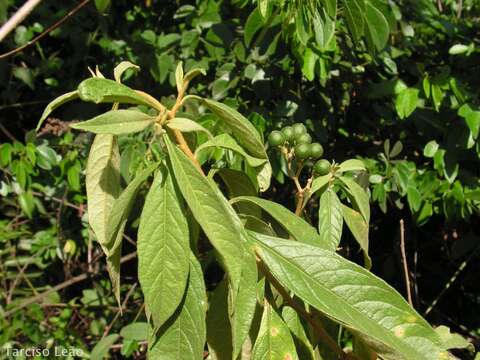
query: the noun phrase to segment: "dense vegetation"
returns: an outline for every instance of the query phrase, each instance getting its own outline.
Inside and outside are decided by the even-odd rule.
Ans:
[[[480,193],[480,96],[480,4],[474,0],[432,0],[212,1],[96,1],[89,1],[59,27],[21,51],[0,59],[0,359],[13,350],[27,347],[77,349],[92,358],[146,358],[148,341],[151,359],[178,358],[171,346],[173,329],[189,310],[194,318],[184,357],[220,359],[236,357],[280,359],[280,353],[299,359],[371,358],[440,358],[448,355],[473,360],[480,335],[478,260]],[[0,44],[1,54],[26,44],[67,13],[77,2],[44,2]],[[420,321],[422,346],[406,346],[414,341],[392,322],[372,321],[376,310],[367,306],[350,318],[344,314],[356,311],[348,298],[399,305],[404,323]],[[170,238],[186,240],[158,262],[153,255],[165,250],[148,247],[166,240],[150,228],[155,226],[180,230]],[[113,172],[107,164],[102,169],[109,178],[107,189],[94,175],[94,155],[101,157],[101,147],[110,147]],[[23,2],[10,0],[0,3],[0,24],[10,17]],[[323,264],[358,273],[356,277],[327,276]],[[195,159],[173,145],[182,139],[195,153]],[[318,294],[327,290],[347,301],[346,307],[332,306],[338,298]],[[149,212],[165,218],[165,223],[151,224],[146,220]],[[176,223],[160,212],[165,197]],[[165,283],[150,282],[151,273],[165,272]],[[343,285],[362,285],[364,290],[335,291]],[[285,276],[287,261],[303,271]],[[105,198],[103,210],[95,207],[93,195]],[[64,93],[69,103],[48,103]],[[156,300],[160,293],[170,294],[168,304]],[[241,238],[235,251],[224,244]],[[231,223],[232,231],[211,228]],[[412,310],[393,288],[411,302]],[[271,329],[279,329],[279,337],[271,336]],[[170,275],[162,266],[176,269]],[[122,116],[130,125],[117,123]],[[214,203],[203,203],[200,194]],[[110,207],[118,213],[109,217]]]

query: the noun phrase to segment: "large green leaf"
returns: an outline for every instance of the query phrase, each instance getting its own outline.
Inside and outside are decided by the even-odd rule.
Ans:
[[[58,97],[49,103],[42,114],[42,115],[37,125],[36,130],[38,131],[45,120],[55,109],[64,104],[67,102],[77,99],[79,95],[78,91],[73,91],[62,95]]]
[[[227,126],[231,129],[236,139],[245,149],[251,155],[258,158],[268,159],[265,151],[263,142],[259,133],[250,121],[237,111],[226,105],[216,101],[208,99],[202,99],[206,106],[222,120],[224,121]]]
[[[164,168],[156,174],[152,185],[147,195],[140,219],[137,244],[138,256],[138,276],[144,294],[146,306],[151,314],[155,328],[159,328],[174,312],[183,298],[187,282],[189,270],[189,230],[185,212],[181,204],[182,200],[170,173]]]
[[[252,360],[275,360],[279,359],[298,360],[298,356],[296,352],[295,345],[289,329],[280,316],[276,312],[274,308],[266,301],[264,303],[264,310],[259,332],[253,349]]]
[[[149,339],[148,359],[177,360],[202,360],[206,336],[206,316],[207,302],[206,291],[201,267],[194,255],[190,253],[190,272],[187,289],[183,300],[179,307],[173,316],[159,329],[158,333],[154,334],[152,328]]]
[[[350,199],[355,207],[358,209],[368,224],[370,220],[370,211],[369,198],[367,192],[359,185],[352,179],[347,177],[342,176],[338,178],[346,185],[346,189]]]
[[[257,167],[263,165],[267,160],[264,158],[257,158],[250,155],[236,142],[234,138],[227,134],[221,134],[206,142],[200,145],[196,150],[196,154],[200,154],[202,151],[213,148],[221,148],[231,150],[235,152],[244,157],[246,161],[249,165],[253,167]]]
[[[343,219],[340,201],[333,189],[329,188],[320,196],[319,217],[319,231],[321,246],[331,251],[336,251],[341,239],[343,224]]]
[[[252,233],[258,244],[257,252],[280,284],[311,305],[360,336],[384,359],[394,359],[439,360],[442,352],[440,338],[426,321],[389,285],[366,270],[335,253],[302,243],[285,240]]]
[[[365,268],[370,269],[371,267],[371,261],[370,257],[368,253],[369,249],[369,225],[365,220],[360,213],[342,204],[341,206],[344,220],[351,232],[354,237],[360,246],[363,252],[364,256]]]
[[[366,29],[368,34],[376,49],[380,51],[384,48],[388,40],[389,32],[389,25],[385,17],[380,10],[375,7],[375,6],[368,1],[366,1],[365,16]]]
[[[111,110],[92,119],[70,125],[72,128],[82,130],[93,132],[99,134],[111,134],[118,135],[138,132],[143,130],[154,123],[155,118],[139,111],[133,110]]]
[[[113,80],[95,77],[96,78],[90,78],[83,81],[79,84],[78,89],[79,96],[82,100],[97,103],[112,103],[141,104],[156,108],[156,105],[137,93],[137,92],[127,86]]]
[[[120,173],[119,169],[120,157],[116,139],[113,135],[101,134],[96,135],[90,150],[86,168],[86,185],[87,199],[89,223],[99,243],[104,247],[104,252],[107,243],[106,238],[106,224],[114,201],[120,193]]]
[[[274,202],[256,197],[250,196],[241,196],[231,200],[232,203],[250,203],[258,206],[270,215],[294,238],[298,241],[302,241],[317,246],[322,246],[323,244],[320,237],[315,229],[304,220],[283,206]]]
[[[354,41],[358,42],[364,33],[364,18],[363,13],[365,5],[363,0],[342,0],[344,7],[344,13],[348,27]]]
[[[120,195],[112,204],[110,213],[107,220],[105,244],[105,248],[107,251],[107,266],[115,296],[120,305],[120,268],[121,248],[124,229],[127,221],[129,213],[133,204],[138,190],[140,186],[159,165],[156,163],[149,166],[134,178]]]
[[[166,135],[164,138],[167,145],[170,161],[178,184],[185,200],[189,206],[193,215],[209,239],[220,255],[220,259],[228,274],[230,290],[230,315],[233,316],[232,331],[234,352],[235,358],[240,349],[236,348],[236,344],[242,344],[249,331],[243,332],[247,326],[242,322],[249,321],[253,317],[254,309],[251,304],[251,297],[254,297],[255,289],[251,282],[256,284],[256,264],[255,259],[248,246],[249,239],[241,220],[213,181],[202,175],[186,155],[173,145]],[[234,322],[239,320],[243,324],[237,326]],[[250,272],[255,271],[255,276]]]

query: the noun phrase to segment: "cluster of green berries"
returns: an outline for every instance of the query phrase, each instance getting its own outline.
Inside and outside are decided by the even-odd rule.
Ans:
[[[312,143],[312,137],[308,134],[307,129],[304,124],[297,123],[291,126],[286,126],[282,129],[273,131],[269,134],[268,139],[269,144],[274,147],[279,146],[288,146],[293,147],[295,156],[300,160],[305,160],[309,159],[316,160],[322,157],[324,151],[322,145],[319,143]],[[321,159],[316,162],[314,166],[314,171],[320,175],[326,175],[330,170],[330,163],[326,159]]]

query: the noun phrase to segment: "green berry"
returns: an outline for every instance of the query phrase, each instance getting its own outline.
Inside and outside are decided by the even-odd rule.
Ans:
[[[331,165],[329,161],[325,159],[321,159],[316,162],[314,166],[314,170],[318,175],[322,176],[327,175],[330,171]]]
[[[295,137],[296,143],[299,144],[309,144],[313,141],[312,140],[311,136],[307,133],[303,133],[298,136]]]
[[[285,138],[282,132],[275,130],[270,133],[268,137],[268,141],[271,146],[278,146],[283,145],[284,141],[285,143]]]
[[[300,159],[305,159],[309,157],[310,153],[310,146],[307,144],[299,144],[295,146],[295,156]]]
[[[321,158],[324,152],[322,145],[319,143],[312,143],[310,146],[310,157],[311,157],[315,159]]]
[[[287,126],[282,129],[282,132],[284,136],[286,141],[292,141],[294,139],[294,135],[292,127],[288,126]]]
[[[300,123],[297,123],[293,125],[292,128],[295,138],[299,137],[300,135],[305,134],[307,133],[307,129],[304,124]]]

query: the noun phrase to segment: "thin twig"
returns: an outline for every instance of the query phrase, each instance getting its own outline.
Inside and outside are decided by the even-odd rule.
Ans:
[[[59,20],[40,34],[25,44],[19,47],[8,52],[4,53],[0,55],[0,59],[2,59],[10,56],[22,51],[27,48],[34,44],[40,40],[52,31],[59,27],[66,21],[79,11],[85,5],[91,1],[89,0],[83,0],[64,16]]]
[[[7,104],[2,106],[0,106],[0,111],[7,109],[14,108],[19,108],[27,106],[41,105],[42,104],[48,103],[51,101],[47,100],[39,100],[37,101],[33,101],[18,103]]]
[[[460,264],[460,265],[450,279],[446,284],[442,290],[433,301],[426,310],[424,314],[424,315],[428,315],[436,305],[440,299],[456,280],[461,272],[462,272],[468,263],[472,258],[476,252],[474,250],[467,259]]]
[[[193,153],[187,143],[182,133],[176,129],[172,130],[179,148],[189,157],[192,162],[203,175],[205,175],[198,160]],[[167,112],[168,118],[171,119],[175,118],[176,113],[182,105],[185,92],[188,86],[188,82],[185,82],[182,87],[178,94],[176,101],[172,109]]]
[[[28,260],[22,268],[20,268],[18,273],[11,285],[6,297],[6,304],[9,304],[11,301],[13,294],[14,291],[16,287],[19,283],[22,276],[24,272],[30,263],[30,260],[33,258],[29,258]],[[18,264],[17,262],[17,266],[18,268]]]
[[[26,18],[41,1],[42,0],[29,0],[0,28],[0,42],[13,30]]]
[[[5,312],[4,317],[10,316],[16,312],[32,304],[40,301],[51,293],[59,291],[72,285],[82,281],[86,280],[90,274],[89,272],[76,276],[53,287],[38,295],[28,299],[19,304],[18,306],[13,309],[9,311]],[[131,253],[121,258],[120,263],[124,263],[136,257],[136,251]]]
[[[40,196],[43,197],[47,200],[51,200],[65,206],[75,209],[80,212],[81,211],[83,211],[82,207],[75,205],[63,199],[58,198],[49,196],[45,194],[38,192],[34,192],[36,191],[32,192],[32,195],[36,196]]]
[[[405,278],[405,284],[406,286],[408,303],[412,306],[413,306],[411,291],[410,279],[409,274],[408,265],[406,257],[405,246],[405,238],[404,221],[402,218],[400,221],[400,247],[403,265],[404,274]]]
[[[124,309],[130,297],[133,293],[137,286],[137,283],[134,283],[134,284],[129,290],[121,306],[108,326],[106,327],[104,332],[102,338],[106,337],[109,333],[114,324],[118,318],[122,313],[122,309]]]
[[[10,132],[3,124],[0,124],[0,130],[12,141],[14,142],[18,141],[16,139]]]

